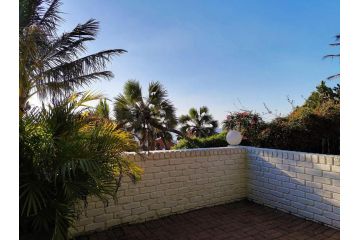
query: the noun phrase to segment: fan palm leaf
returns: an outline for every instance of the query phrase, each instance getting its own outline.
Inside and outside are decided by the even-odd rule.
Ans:
[[[130,80],[125,84],[123,94],[119,94],[115,101],[115,108],[114,106],[116,121],[121,127],[133,133],[139,141],[143,150],[153,150],[155,147],[155,138],[167,136],[166,140],[169,140],[168,135],[171,132],[182,135],[182,133],[176,130],[177,120],[175,113],[175,108],[169,99],[167,99],[167,90],[158,82],[151,82],[148,87],[148,96],[143,96],[141,87],[138,81],[134,80]]]
[[[189,109],[189,111],[188,115],[183,115],[179,117],[179,121],[182,125],[180,129],[181,132],[186,135],[191,135],[197,137],[206,137],[215,134],[215,131],[218,126],[218,122],[214,120],[213,119],[212,115],[209,114],[209,109],[205,106],[201,106],[198,112],[198,110],[194,108]]]

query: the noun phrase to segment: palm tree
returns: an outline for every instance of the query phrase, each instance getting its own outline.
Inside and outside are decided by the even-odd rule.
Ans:
[[[106,100],[107,99],[101,99],[98,105],[96,106],[95,115],[101,118],[103,118],[109,120],[110,118],[110,111],[109,106]]]
[[[206,137],[215,134],[215,131],[218,126],[218,123],[215,119],[214,121],[212,115],[209,114],[209,109],[205,106],[201,106],[198,112],[196,108],[191,108],[188,115],[184,115],[180,116],[179,121],[182,125],[181,130],[182,133],[186,135],[191,135],[197,137]]]
[[[336,39],[334,43],[330,44],[330,46],[334,46],[335,47],[340,46],[340,34],[335,36]],[[324,59],[329,58],[340,58],[340,53],[338,54],[330,54],[326,55],[323,57]],[[332,80],[340,78],[340,73],[333,75],[328,77],[327,80]]]
[[[59,0],[20,0],[20,7],[19,50],[20,51],[19,62],[19,108],[21,115],[29,109],[28,101],[32,96],[36,95],[42,100],[68,94],[78,87],[86,86],[94,81],[102,79],[109,79],[113,77],[112,71],[106,70],[106,64],[110,61],[113,56],[126,52],[124,49],[116,49],[106,50],[95,53],[86,56],[86,43],[95,40],[99,27],[99,22],[93,19],[89,20],[83,24],[79,24],[71,31],[57,35],[57,28],[62,20],[59,9],[61,4]]]
[[[148,95],[144,98],[141,87],[138,81],[134,80],[130,80],[125,83],[123,94],[120,94],[115,100],[114,108],[116,121],[118,122],[119,126],[133,133],[137,139],[138,139],[143,150],[151,150],[155,149],[155,139],[160,136],[165,145],[168,139],[168,133],[171,132],[181,135],[181,132],[174,129],[177,124],[177,120],[175,114],[175,109],[173,105],[167,97],[167,92],[159,82],[150,82],[148,89]]]
[[[123,158],[122,152],[137,150],[137,145],[130,134],[117,128],[115,123],[108,121],[93,122],[81,113],[89,110],[86,103],[97,99],[102,96],[87,93],[77,93],[54,102],[48,106],[40,109],[35,108],[20,117],[20,231],[21,239],[44,239],[63,240],[68,239],[68,229],[73,225],[80,210],[78,206],[82,199],[86,203],[87,196],[95,196],[107,203],[110,197],[116,198],[116,192],[121,181],[122,176],[127,175],[134,181],[139,180],[142,170],[132,162]]]

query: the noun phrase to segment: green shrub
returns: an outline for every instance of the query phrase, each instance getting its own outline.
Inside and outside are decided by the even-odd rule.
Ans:
[[[229,146],[226,140],[226,136],[227,132],[223,132],[210,136],[211,137],[199,138],[194,138],[190,141],[183,139],[179,140],[179,141],[176,145],[171,148],[173,149],[182,149],[201,148],[221,147]]]
[[[142,170],[132,162],[123,158],[121,154],[125,151],[137,150],[137,146],[131,135],[117,128],[116,124],[109,121],[93,121],[82,114],[85,105],[96,97],[90,94],[74,94],[68,98],[38,110],[34,110],[20,117],[20,157],[19,161],[20,169],[20,239],[35,239],[39,240],[46,239],[63,240],[68,239],[68,229],[72,227],[80,210],[76,205],[82,200],[86,202],[87,196],[95,196],[106,203],[111,197],[116,198],[116,192],[119,186],[122,176],[128,175],[134,182],[139,180]]]

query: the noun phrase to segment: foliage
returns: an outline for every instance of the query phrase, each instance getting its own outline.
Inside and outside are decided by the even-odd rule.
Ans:
[[[110,109],[108,104],[106,100],[107,99],[101,99],[98,105],[96,106],[95,115],[101,118],[103,118],[109,120],[110,118]]]
[[[70,93],[78,87],[86,86],[97,80],[104,79],[109,79],[113,77],[112,72],[105,69],[107,64],[113,56],[126,52],[124,49],[114,49],[101,51],[90,55],[84,55],[86,52],[86,43],[95,40],[99,27],[99,22],[91,19],[82,24],[78,24],[74,29],[58,36],[57,31],[61,20],[59,8],[62,3],[58,0],[20,0],[19,59],[19,107],[21,115],[30,108],[28,102],[31,97],[36,94],[41,100],[58,96]]]
[[[285,149],[299,151],[324,153],[333,154],[339,154],[340,130],[340,111],[339,104],[331,100],[330,100],[313,109],[302,107],[298,108],[285,118],[278,118],[268,124],[264,130],[260,133],[261,147],[267,147]]]
[[[122,128],[133,133],[140,142],[143,150],[155,150],[155,139],[161,137],[165,145],[168,140],[170,131],[179,135],[182,133],[174,129],[177,124],[177,120],[175,114],[175,109],[173,105],[167,97],[167,92],[159,82],[151,82],[148,87],[148,95],[144,98],[141,87],[138,81],[134,80],[130,80],[125,83],[123,94],[120,94],[115,100],[115,104],[114,108],[116,120],[121,128]]]
[[[235,130],[240,131],[243,136],[243,139],[246,144],[256,146],[259,144],[258,134],[262,130],[264,126],[264,122],[260,116],[259,114],[250,112],[248,111],[244,111],[246,112],[232,112],[228,114],[226,118],[223,122],[223,128],[228,131],[229,130]]]
[[[193,136],[198,137],[205,137],[210,136],[216,133],[215,131],[218,126],[218,123],[215,119],[214,121],[212,115],[209,114],[209,109],[205,106],[201,106],[198,112],[196,108],[191,108],[188,115],[183,115],[179,117],[179,124],[180,122],[182,124],[181,128],[181,132],[185,135]]]
[[[20,236],[27,239],[68,239],[68,228],[73,225],[79,211],[76,207],[80,199],[86,202],[87,196],[96,196],[105,202],[111,197],[116,198],[116,193],[122,176],[127,175],[134,181],[139,180],[142,171],[138,166],[122,157],[124,151],[136,150],[136,144],[129,133],[117,129],[116,124],[109,122],[93,122],[83,116],[83,112],[88,110],[87,103],[102,97],[88,93],[83,93],[53,101],[53,103],[40,109],[34,109],[20,118]]]
[[[182,149],[201,148],[222,147],[228,146],[228,144],[226,140],[226,136],[227,132],[222,132],[208,137],[200,138],[194,137],[196,138],[191,138],[191,140],[186,139],[182,139],[171,149]]]
[[[243,137],[242,145],[248,145],[260,147],[282,149],[298,151],[323,153],[334,154],[339,154],[340,130],[340,88],[339,83],[336,87],[330,88],[322,81],[311,94],[302,106],[295,107],[291,113],[284,117],[277,117],[266,124],[258,114],[254,114],[250,112],[244,112],[230,113],[222,124],[225,130],[236,129],[242,133]]]

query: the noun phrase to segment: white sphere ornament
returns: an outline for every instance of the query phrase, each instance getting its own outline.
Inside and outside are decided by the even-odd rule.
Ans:
[[[235,130],[232,130],[228,131],[228,132],[226,136],[226,140],[228,143],[228,144],[232,146],[239,145],[242,140],[242,136],[240,132]]]

